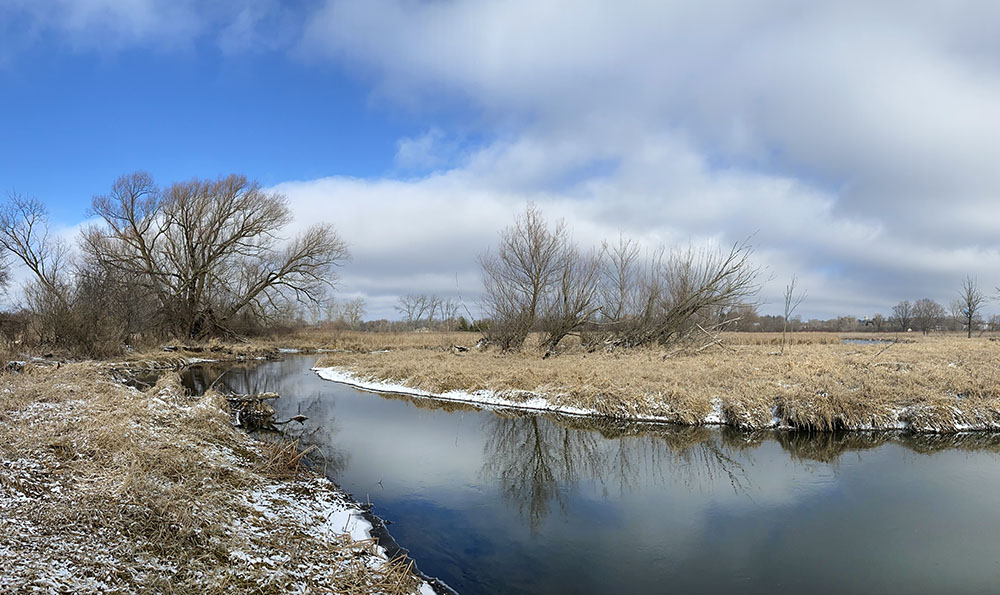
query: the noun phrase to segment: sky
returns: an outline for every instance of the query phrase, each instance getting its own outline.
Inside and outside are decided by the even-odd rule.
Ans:
[[[340,268],[339,298],[365,298],[368,318],[399,318],[393,307],[402,293],[430,293],[475,303],[482,285],[476,257],[495,244],[499,233],[531,201],[552,221],[563,218],[582,247],[627,234],[646,246],[730,245],[751,237],[755,261],[765,268],[760,311],[778,314],[791,275],[808,294],[798,311],[804,318],[887,314],[899,300],[929,297],[948,306],[969,274],[992,296],[1000,282],[1000,4],[987,1],[802,2],[787,0],[728,1],[458,0],[4,0],[0,5],[0,189],[36,196],[48,206],[53,223],[70,238],[85,220],[92,195],[106,193],[117,176],[137,170],[148,170],[160,184],[240,172],[287,196],[295,218],[286,235],[319,221],[330,221],[351,247],[352,259]]]

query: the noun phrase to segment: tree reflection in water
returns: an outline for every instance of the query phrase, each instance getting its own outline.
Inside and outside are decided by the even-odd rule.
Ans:
[[[572,491],[586,483],[596,486],[597,494],[609,498],[642,488],[641,483],[679,481],[697,489],[720,481],[728,482],[737,494],[751,489],[750,469],[754,464],[754,451],[766,443],[776,444],[796,463],[835,465],[843,453],[868,451],[892,443],[922,454],[954,449],[1000,451],[1000,433],[971,433],[948,435],[920,435],[897,432],[808,433],[789,431],[766,431],[746,432],[731,428],[681,426],[501,411],[482,416],[485,441],[480,473],[485,483],[499,483],[502,497],[519,511],[534,530],[555,510],[566,511]],[[321,382],[316,389],[294,379],[312,364],[305,360],[291,358],[278,362],[239,364],[205,364],[189,368],[182,373],[189,389],[198,394],[213,385],[222,392],[278,392],[288,407],[309,418],[305,427],[287,427],[286,435],[323,448],[329,475],[339,476],[346,467],[349,454],[337,448],[336,399],[331,399]],[[385,399],[406,401],[425,411],[447,416],[462,411],[480,411],[473,406],[387,393]]]
[[[565,513],[568,492],[581,482],[595,482],[607,498],[614,488],[623,493],[635,488],[640,477],[655,478],[680,477],[686,484],[725,476],[736,492],[744,492],[750,483],[743,465],[730,454],[719,432],[699,427],[673,427],[618,423],[608,420],[593,420],[505,412],[485,419],[486,439],[482,477],[498,481],[502,497],[516,507],[533,529],[538,527],[555,506]]]
[[[288,386],[288,378],[301,370],[301,363],[290,358],[285,360],[268,362],[266,366],[259,363],[235,364],[230,363],[204,364],[188,367],[180,373],[185,387],[194,394],[204,394],[210,387],[224,394],[254,394],[268,392],[278,393],[280,398],[293,396],[283,394],[283,388]],[[335,401],[323,398],[321,394],[316,394],[309,398],[302,398],[295,394],[297,414],[303,415],[309,420],[307,425],[292,424],[285,426],[281,434],[285,439],[298,440],[303,448],[310,446],[317,448],[308,455],[311,464],[330,477],[338,477],[346,468],[350,458],[349,453],[334,447],[338,425],[334,413]]]
[[[499,482],[502,496],[517,508],[532,528],[538,527],[556,506],[564,512],[568,501],[567,494],[582,482],[592,482],[601,487],[603,497],[623,494],[637,488],[639,481],[679,480],[690,486],[707,484],[725,477],[736,493],[746,493],[752,485],[745,465],[753,466],[753,451],[767,441],[775,442],[796,462],[834,464],[844,453],[872,450],[891,442],[923,455],[952,449],[1000,451],[1000,433],[972,433],[945,435],[890,432],[845,432],[811,433],[788,431],[766,431],[746,432],[735,429],[652,424],[606,419],[581,418],[503,411],[484,420],[486,437],[482,478]]]

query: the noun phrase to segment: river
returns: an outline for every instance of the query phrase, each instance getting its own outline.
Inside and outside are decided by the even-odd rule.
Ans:
[[[308,421],[289,424],[288,432],[322,449],[326,474],[389,523],[389,531],[428,575],[437,576],[461,593],[602,593],[717,592],[771,593],[776,591],[954,593],[1000,592],[1000,435],[918,436],[894,434],[808,434],[770,431],[749,434],[722,428],[657,426],[481,410],[426,400],[373,394],[320,379],[311,369],[318,356],[295,355],[280,361],[243,366],[200,365],[189,370],[187,383],[203,387],[225,372],[220,384],[241,392],[274,391],[282,396],[274,403],[278,420],[302,413]]]

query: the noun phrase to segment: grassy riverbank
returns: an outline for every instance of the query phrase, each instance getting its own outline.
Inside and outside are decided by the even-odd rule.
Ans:
[[[142,393],[111,381],[108,365],[83,363],[58,366],[25,366],[23,372],[5,374],[0,379],[0,592],[57,592],[284,593],[289,592],[412,593],[422,586],[405,565],[389,562],[367,533],[368,525],[355,505],[332,484],[299,466],[294,446],[267,444],[250,438],[231,426],[224,401],[217,393],[198,398],[186,397],[175,374],[168,374],[158,385]]]
[[[780,335],[734,334],[723,338],[724,347],[716,345],[697,353],[644,350],[591,354],[579,348],[546,360],[532,350],[517,354],[452,349],[463,337],[456,333],[436,335],[423,333],[419,339],[395,338],[372,339],[362,350],[327,354],[317,365],[332,369],[327,375],[372,388],[405,387],[448,398],[506,406],[521,406],[630,419],[650,419],[687,424],[721,423],[744,429],[787,427],[812,431],[893,429],[945,433],[980,430],[1000,430],[1000,343],[985,338],[904,335],[898,343],[844,344],[838,335],[826,333],[793,335],[793,344],[779,354]],[[468,346],[475,336],[466,334],[463,339]]]

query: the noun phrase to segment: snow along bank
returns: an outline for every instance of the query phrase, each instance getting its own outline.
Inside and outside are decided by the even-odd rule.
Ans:
[[[564,415],[587,417],[610,417],[606,414],[594,409],[556,404],[546,395],[524,391],[507,393],[485,390],[479,390],[470,392],[457,390],[440,393],[433,393],[402,384],[360,377],[354,373],[338,368],[312,368],[323,379],[352,386],[358,389],[372,392],[396,394],[414,397],[463,403],[489,409],[510,409],[556,413]],[[717,425],[726,423],[721,399],[712,399],[712,410],[700,423],[707,425]],[[645,422],[676,423],[675,418],[667,416],[637,414],[627,418]],[[515,394],[523,398],[515,399],[511,398],[506,394]]]

